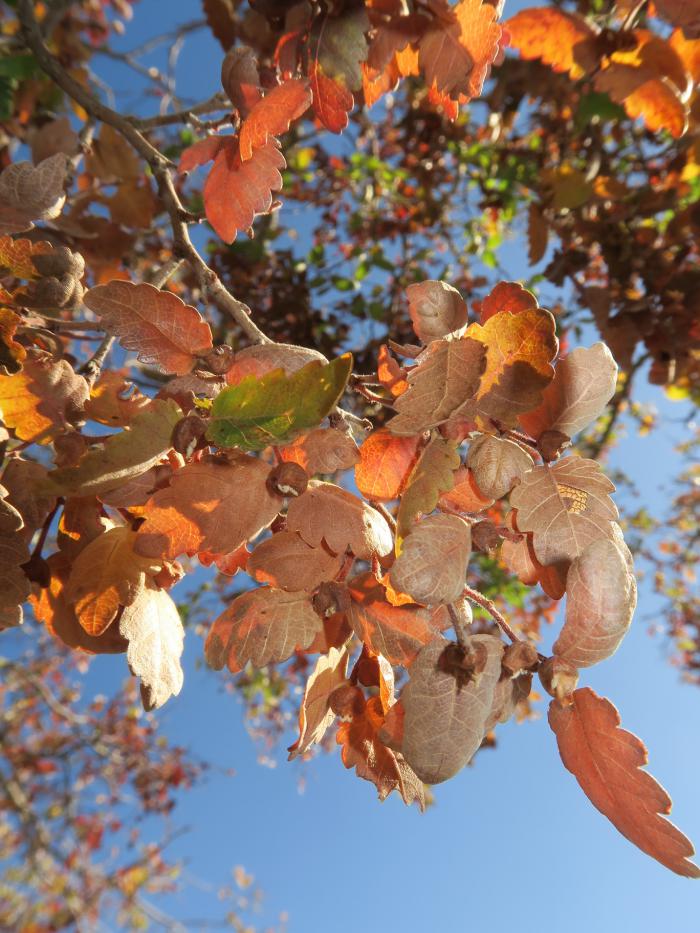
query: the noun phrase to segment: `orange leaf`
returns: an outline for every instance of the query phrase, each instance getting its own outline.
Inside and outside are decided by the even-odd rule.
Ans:
[[[586,795],[598,810],[605,815],[624,836],[643,851],[677,874],[694,878],[700,877],[700,869],[688,859],[694,852],[692,842],[664,817],[671,811],[672,801],[664,789],[648,772],[641,770],[648,760],[647,750],[639,738],[620,728],[620,716],[613,704],[589,688],[581,688],[573,692],[573,704],[564,708],[555,700],[549,706],[549,724],[556,736],[559,750],[564,765],[575,777]]]
[[[317,428],[303,435],[289,445],[279,448],[278,452],[284,461],[296,462],[310,474],[330,474],[340,470],[348,469],[356,464],[360,458],[359,450],[352,437],[334,428]]]
[[[338,82],[324,74],[318,64],[314,63],[310,66],[309,75],[313,96],[314,111],[319,120],[325,128],[334,133],[339,133],[348,126],[349,114],[354,105],[354,97],[351,91]]]
[[[598,63],[594,43],[595,33],[581,17],[548,7],[523,9],[504,24],[510,39],[510,45],[518,50],[522,58],[527,60],[540,59],[555,71],[568,73],[575,80],[592,71]]]
[[[258,545],[248,559],[246,570],[258,583],[268,583],[278,588],[294,592],[302,591],[313,592],[322,582],[333,580],[342,565],[342,556],[332,554],[323,547],[316,548],[306,544],[295,532],[283,531],[275,534]]]
[[[421,440],[419,435],[404,437],[393,435],[388,429],[380,429],[369,435],[360,448],[360,461],[355,468],[355,481],[360,492],[368,499],[383,501],[397,498],[402,491],[411,469],[416,459]]]
[[[518,283],[514,282],[499,282],[482,301],[474,303],[474,309],[479,315],[481,324],[485,324],[490,318],[499,313],[508,312],[512,314],[517,314],[524,311],[537,308],[538,304],[534,295]]]
[[[85,294],[84,303],[97,314],[105,330],[116,337],[125,349],[137,351],[140,362],[158,365],[163,371],[178,374],[188,373],[193,367],[197,356],[213,346],[211,329],[196,309],[186,304],[176,295],[167,291],[162,291],[147,283],[137,284],[117,280],[92,288]]]
[[[406,378],[406,373],[391,354],[387,345],[383,343],[379,349],[378,356],[377,377],[380,383],[384,388],[388,389],[395,398],[404,393],[408,387],[408,382]]]
[[[23,238],[14,239],[9,236],[1,236],[0,241],[0,267],[3,276],[10,274],[18,278],[27,279],[34,279],[38,277],[38,272],[31,260],[33,255],[51,253],[54,247],[47,241],[40,241],[36,242]]]
[[[256,103],[241,127],[239,139],[239,148],[241,160],[245,162],[251,158],[254,150],[266,145],[270,136],[275,137],[288,130],[292,122],[301,116],[312,103],[312,94],[305,79],[292,79],[281,84],[269,91],[264,98]]]

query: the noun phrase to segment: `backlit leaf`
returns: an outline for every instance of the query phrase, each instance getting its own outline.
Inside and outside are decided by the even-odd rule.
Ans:
[[[421,440],[419,435],[404,437],[396,436],[386,429],[379,429],[370,434],[359,449],[360,460],[355,469],[355,481],[360,492],[368,499],[383,501],[397,498],[402,490],[417,456]]]
[[[313,745],[321,741],[335,717],[329,703],[329,698],[336,688],[347,682],[346,675],[348,656],[348,651],[331,648],[328,653],[320,657],[308,678],[299,712],[299,736],[293,745],[288,748],[290,761],[306,751]]]
[[[284,461],[295,462],[304,468],[310,475],[319,474],[330,474],[353,467],[360,458],[360,453],[356,444],[352,437],[335,428],[318,428],[301,436],[295,441],[279,450],[280,455]]]
[[[434,510],[437,505],[440,494],[448,491],[453,487],[455,471],[461,464],[455,444],[436,434],[431,439],[413,468],[404,488],[397,515],[397,547],[400,551],[400,542],[410,532],[415,518],[421,514],[427,514]]]
[[[300,591],[313,592],[322,582],[332,580],[339,572],[343,559],[342,555],[334,555],[322,547],[311,547],[296,532],[284,531],[273,535],[258,545],[249,557],[246,570],[258,583],[268,583],[280,589],[295,592]]]
[[[508,32],[510,45],[518,50],[524,60],[540,59],[555,71],[568,73],[573,79],[577,79],[593,70],[598,62],[593,41],[595,33],[580,16],[549,7],[523,9],[504,24]]]
[[[243,163],[251,158],[254,150],[266,145],[270,136],[275,137],[288,130],[292,122],[300,117],[311,105],[312,95],[306,81],[301,79],[292,79],[277,86],[266,93],[265,97],[256,103],[242,125],[239,136],[239,151]]]
[[[65,194],[64,187],[67,173],[68,159],[64,153],[56,153],[35,167],[31,162],[18,162],[8,165],[0,174],[0,234],[8,234],[22,232],[33,227],[35,221],[52,219],[59,215],[65,202]]]

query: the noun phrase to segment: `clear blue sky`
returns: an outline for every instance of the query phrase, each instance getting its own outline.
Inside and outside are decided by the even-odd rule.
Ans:
[[[626,929],[642,932],[698,930],[699,887],[668,872],[632,847],[594,810],[560,762],[546,719],[520,726],[510,724],[498,730],[499,748],[478,754],[476,764],[436,790],[436,805],[423,815],[392,798],[380,805],[372,786],[344,770],[337,755],[323,756],[305,768],[306,792],[298,792],[299,769],[286,763],[281,749],[276,769],[259,766],[236,700],[222,691],[222,675],[198,667],[203,644],[192,634],[187,639],[185,690],[158,714],[168,735],[200,756],[237,772],[233,778],[213,773],[205,786],[183,795],[176,819],[192,828],[170,850],[188,861],[187,875],[196,881],[183,895],[169,898],[166,906],[178,920],[217,915],[216,888],[233,864],[243,864],[267,893],[259,926],[288,911],[290,933],[378,933],[391,928],[411,933],[517,929],[521,933],[561,930],[572,933]],[[665,662],[668,643],[647,633],[648,626],[660,623],[661,604],[643,581],[635,625],[615,658],[585,674],[584,681],[619,705],[624,726],[642,737],[650,748],[651,770],[675,797],[674,818],[684,831],[700,843],[698,779],[700,772],[700,689],[682,684],[678,672]],[[627,471],[654,513],[662,513],[669,494],[664,488],[679,468],[672,446],[683,429],[664,420],[681,418],[684,408],[666,401],[658,390],[646,386],[643,395],[660,409],[663,425],[651,438],[627,438],[609,463]],[[221,50],[203,31],[188,40],[178,68],[180,93],[200,100],[217,90]],[[198,18],[201,9],[195,0],[175,3],[141,0],[120,47],[127,48],[177,22]],[[123,675],[123,659],[98,658],[89,679],[96,692],[117,689]],[[131,76],[115,64],[100,58],[96,70],[138,104]],[[513,278],[526,276],[519,249],[511,247],[501,255]],[[528,4],[508,0],[506,16]]]

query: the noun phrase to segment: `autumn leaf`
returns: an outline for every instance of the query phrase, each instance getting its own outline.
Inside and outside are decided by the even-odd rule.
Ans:
[[[144,707],[147,711],[161,707],[172,696],[178,695],[182,687],[184,676],[180,663],[184,642],[184,630],[175,603],[165,590],[148,585],[141,590],[135,600],[123,610],[119,620],[119,632],[128,641],[127,661],[133,674],[141,679],[141,694]]]
[[[379,349],[377,361],[377,377],[380,384],[391,393],[392,396],[396,398],[404,393],[408,387],[405,371],[391,354],[387,345],[383,343]]]
[[[361,494],[370,500],[386,501],[397,498],[401,492],[418,455],[421,440],[420,435],[405,437],[396,436],[386,429],[380,429],[371,433],[362,444],[359,450],[360,461],[355,468],[355,482]]]
[[[244,121],[239,134],[239,150],[241,159],[244,163],[252,157],[253,151],[267,144],[269,136],[275,137],[288,130],[291,124],[303,114],[312,103],[312,94],[306,81],[302,79],[291,79],[268,91],[265,96],[255,104]]]
[[[232,0],[202,0],[202,9],[208,25],[213,35],[218,41],[224,51],[229,50],[238,37],[238,25]]]
[[[107,333],[114,335],[125,349],[137,352],[137,357],[142,363],[158,365],[164,372],[186,374],[192,369],[197,357],[213,346],[211,330],[196,309],[186,304],[176,295],[167,291],[162,291],[147,283],[136,284],[116,280],[103,285],[99,285],[89,290],[84,297],[85,305],[95,312]]]
[[[89,395],[88,385],[84,378],[76,373],[66,360],[54,360],[49,354],[33,350],[25,359],[22,371],[8,376],[0,375],[0,414],[5,425],[15,431],[16,436],[22,440],[43,444],[49,443],[53,435],[66,429],[72,420],[77,418]]]
[[[295,373],[309,363],[316,361],[325,365],[329,361],[321,353],[311,348],[281,343],[267,343],[248,346],[236,353],[233,362],[224,375],[228,385],[237,385],[247,376],[262,376],[281,368],[287,376]]]
[[[414,605],[393,606],[388,602],[385,588],[370,571],[351,578],[348,584],[349,591],[352,602],[347,614],[356,636],[376,653],[386,658],[393,664],[398,664],[408,667],[422,647],[434,638],[438,631],[427,611]]]
[[[528,209],[528,224],[527,228],[528,246],[528,261],[530,265],[536,265],[543,259],[546,253],[549,239],[549,226],[540,204],[532,202]]]
[[[347,126],[349,113],[354,104],[353,91],[360,90],[362,83],[361,63],[367,59],[368,47],[365,35],[369,28],[369,22],[366,11],[363,7],[343,11],[338,17],[324,13],[317,18],[313,26],[310,43],[311,60],[309,64],[309,77],[313,94],[313,105],[315,114],[324,127],[332,132],[339,133]]]
[[[173,474],[168,487],[157,491],[142,511],[145,521],[137,533],[136,552],[149,557],[164,556],[171,560],[184,553],[191,556],[201,550],[223,555],[235,550],[270,524],[281,508],[282,499],[268,490],[266,481],[271,468],[260,460],[242,455],[228,459],[209,456],[199,461],[189,463]]]
[[[21,371],[23,362],[27,356],[27,351],[25,347],[14,339],[22,320],[15,312],[7,308],[0,307],[0,375],[13,375]]]
[[[457,290],[445,282],[432,280],[428,280],[423,282],[409,285],[406,290],[409,306],[409,312],[415,332],[421,342],[427,344],[462,328],[467,322],[467,306]]]
[[[237,141],[232,137],[224,137],[215,157],[213,166],[204,185],[203,194],[206,216],[216,233],[226,243],[233,243],[239,230],[249,230],[256,215],[268,212],[272,205],[272,192],[282,189],[281,171],[287,165],[275,138],[255,150],[251,158],[244,162],[240,158]]]
[[[523,474],[535,466],[532,457],[518,444],[505,438],[496,437],[489,435],[482,435],[471,443],[467,457],[467,465],[471,469],[476,485],[485,498],[499,499],[508,494],[520,480]]]
[[[215,444],[221,447],[237,446],[249,450],[261,450],[270,445],[287,443],[304,430],[316,427],[337,403],[343,392],[352,367],[352,356],[345,354],[328,364],[313,361],[288,377],[283,370],[274,370],[261,378],[247,377],[235,386],[230,386],[219,394],[212,405],[207,436]]]
[[[450,490],[454,482],[455,471],[461,464],[455,444],[435,434],[430,440],[413,468],[405,485],[401,498],[397,515],[397,553],[400,552],[401,541],[410,532],[415,518],[421,514],[428,514],[436,508],[440,495]]]
[[[306,752],[312,745],[320,742],[336,716],[329,704],[330,697],[337,688],[347,682],[346,677],[348,658],[348,651],[331,648],[328,653],[319,657],[313,670],[308,678],[299,712],[299,737],[288,749],[290,761]]]
[[[518,530],[533,532],[534,551],[539,561],[545,566],[571,560],[581,555],[588,545],[599,539],[613,537],[612,524],[618,517],[618,511],[608,494],[615,489],[614,485],[604,474],[596,461],[570,456],[550,465],[538,466],[522,476],[521,483],[511,492],[510,503],[517,511]]]
[[[501,672],[502,641],[492,635],[475,635],[467,639],[467,647],[480,657],[482,670],[465,683],[448,662],[451,643],[439,636],[424,647],[409,669],[409,678],[401,693],[399,702],[403,713],[403,731],[399,750],[420,779],[429,784],[439,783],[452,777],[470,761],[482,742],[488,717],[493,706],[495,689]],[[391,731],[391,719],[398,714],[393,706],[388,717],[386,728]]]
[[[171,448],[171,437],[173,429],[182,416],[181,409],[171,400],[152,400],[147,408],[137,415],[125,430],[109,436],[101,447],[88,450],[74,467],[66,467],[50,471],[47,477],[46,489],[57,494],[99,495],[115,489],[134,477],[144,473],[160,461]]]
[[[33,256],[52,252],[53,247],[49,242],[44,240],[35,242],[25,238],[13,238],[9,236],[0,236],[0,270],[3,276],[9,274],[18,278],[27,279],[34,279],[38,278],[38,272],[32,261]]]
[[[586,795],[600,812],[632,843],[675,873],[692,878],[700,877],[700,869],[688,859],[695,853],[692,844],[665,816],[671,811],[672,801],[664,789],[643,767],[647,763],[648,753],[640,739],[620,727],[620,716],[613,704],[589,688],[581,688],[573,692],[573,704],[564,706],[553,700],[549,709],[549,724],[556,736],[560,755],[565,766],[575,777]]]
[[[523,9],[504,24],[508,33],[510,46],[518,50],[522,58],[527,60],[540,59],[555,71],[568,73],[572,79],[577,80],[593,70],[598,63],[594,40],[595,33],[582,17],[549,7]]]
[[[384,721],[384,713],[380,697],[375,696],[367,700],[361,713],[353,716],[349,722],[341,722],[335,739],[341,747],[341,757],[346,769],[354,768],[358,776],[375,784],[380,800],[384,800],[392,791],[397,790],[406,804],[417,802],[422,811],[425,806],[423,784],[401,755],[386,747],[378,736]]]
[[[64,189],[69,161],[64,153],[56,153],[35,167],[31,162],[17,162],[6,166],[0,174],[0,234],[10,234],[24,231],[34,227],[34,221],[52,219],[59,215],[65,202],[65,193]]]
[[[481,342],[468,338],[451,337],[432,341],[419,359],[417,365],[408,371],[408,388],[395,402],[396,416],[391,419],[388,426],[392,433],[399,435],[413,435],[462,417],[469,417],[473,404],[472,400],[478,390],[486,365],[486,350]]]
[[[688,125],[687,110],[678,90],[671,80],[665,76],[657,76],[651,69],[613,62],[595,77],[595,86],[597,90],[609,94],[612,100],[623,105],[628,115],[633,119],[642,118],[650,131],[665,129],[676,139],[684,134]]]
[[[90,391],[90,397],[85,406],[85,414],[91,420],[112,426],[130,426],[136,416],[151,406],[153,400],[142,393],[120,373],[108,370],[102,373]]]
[[[478,313],[481,325],[485,324],[494,315],[504,313],[518,314],[522,312],[538,308],[538,303],[533,293],[516,282],[503,281],[498,283],[484,299],[474,303],[474,310]]]
[[[553,380],[544,392],[542,401],[538,408],[520,416],[520,422],[524,429],[537,439],[546,431],[558,431],[572,437],[599,417],[614,394],[617,380],[617,366],[606,344],[598,343],[590,348],[577,348],[558,362]]]
[[[213,624],[206,641],[205,652],[207,663],[219,671],[225,664],[232,673],[242,670],[248,661],[258,668],[274,662],[286,661],[295,651],[307,648],[322,629],[322,620],[312,607],[309,597],[302,593],[289,593],[269,587],[262,587],[236,597]]]
[[[370,559],[374,555],[383,556],[391,552],[393,545],[391,530],[383,516],[369,505],[349,492],[331,483],[314,482],[310,484],[306,492],[289,503],[287,518],[288,530],[297,532],[304,541],[313,547],[319,547],[325,544],[334,554],[343,554],[349,548],[358,559]]]
[[[566,579],[569,567],[569,562],[563,561],[544,567],[536,558],[532,542],[533,534],[523,534],[518,541],[504,539],[501,546],[501,557],[507,569],[513,573],[524,583],[531,586],[539,583],[546,594],[552,599],[557,600],[561,599],[566,590]],[[506,524],[514,531],[518,531],[517,526],[514,521],[516,511],[511,511],[506,518]]]
[[[221,68],[221,83],[224,90],[235,107],[245,119],[255,105],[261,100],[260,78],[254,51],[249,46],[239,46],[233,48],[229,48],[223,60]]]
[[[637,594],[636,581],[619,549],[612,540],[602,539],[592,543],[571,564],[566,579],[567,601],[565,623],[552,649],[553,654],[563,658],[578,668],[590,666],[608,658],[616,651],[630,626],[636,603]]]
[[[22,603],[26,601],[30,594],[30,583],[22,570],[22,565],[29,560],[30,554],[23,536],[18,534],[24,523],[22,516],[7,500],[8,491],[4,486],[0,486],[0,630],[20,624],[23,618]]]
[[[654,4],[657,14],[674,26],[680,27],[688,39],[700,39],[700,9],[694,0],[655,0]]]
[[[320,474],[330,474],[353,467],[361,457],[356,443],[351,436],[334,428],[318,428],[302,435],[290,444],[279,449],[280,457],[287,462],[295,462],[304,468],[309,475]]]
[[[414,527],[402,543],[401,552],[390,571],[390,579],[393,587],[400,592],[410,595],[417,602],[429,606],[452,603],[462,595],[466,582],[466,573],[471,547],[470,527],[463,519],[453,515],[436,514],[427,517]]]
[[[467,513],[478,513],[488,508],[494,504],[494,498],[485,497],[477,487],[472,471],[465,466],[459,466],[453,475],[453,486],[439,496],[437,507],[446,511],[457,511]]]
[[[115,618],[120,606],[130,606],[145,587],[147,574],[157,572],[152,559],[140,556],[134,551],[135,535],[128,526],[118,526],[107,531],[90,542],[75,559],[65,592],[66,599],[74,608],[79,621],[89,635],[100,636]]]
[[[178,173],[188,173],[210,161],[214,160],[220,152],[233,142],[232,138],[228,136],[210,135],[185,148],[182,152],[178,164]]]
[[[258,583],[268,583],[280,589],[293,592],[300,591],[313,592],[322,582],[332,580],[337,575],[342,564],[342,555],[334,555],[322,547],[311,547],[296,532],[284,531],[273,535],[258,545],[247,560],[247,571]]]

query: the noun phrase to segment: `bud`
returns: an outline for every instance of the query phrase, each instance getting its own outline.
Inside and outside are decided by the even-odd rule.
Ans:
[[[22,569],[26,577],[32,582],[45,589],[49,587],[51,580],[51,570],[47,560],[35,553],[26,563],[22,565]]]
[[[536,671],[539,664],[539,658],[538,653],[535,647],[529,643],[522,641],[518,641],[506,647],[502,659],[502,670],[509,678],[515,678],[521,674]]]
[[[490,521],[480,521],[471,526],[471,535],[472,545],[475,550],[484,551],[490,551],[500,544],[501,538],[496,529],[495,525]]]
[[[228,371],[232,366],[235,354],[233,349],[229,346],[224,344],[213,348],[201,356],[204,367],[210,372],[216,375],[222,375]]]
[[[477,680],[479,675],[484,669],[488,660],[488,652],[484,643],[467,641],[464,646],[454,643],[448,644],[443,651],[438,662],[439,667],[443,672],[451,674],[456,678],[460,687]]]
[[[300,496],[306,491],[309,478],[307,473],[299,464],[292,462],[284,462],[273,468],[267,478],[267,487],[271,493],[282,496]]]
[[[346,612],[350,607],[350,598],[348,590],[345,584],[330,581],[321,583],[316,592],[312,598],[312,606],[319,616],[324,619],[329,618],[339,612]]]
[[[69,274],[65,274],[60,277],[48,276],[31,283],[27,287],[18,297],[21,302],[25,307],[39,310],[72,309],[79,305],[84,295],[84,290],[78,279]]]
[[[336,688],[331,694],[328,701],[330,707],[333,712],[342,719],[346,720],[361,714],[364,708],[365,702],[364,694],[358,687],[351,684],[345,684]]]
[[[173,430],[171,437],[171,442],[175,451],[187,459],[193,454],[206,432],[207,428],[207,424],[202,418],[197,415],[188,415],[178,421]]]
[[[567,661],[557,656],[553,656],[546,659],[540,666],[538,670],[539,677],[543,687],[549,695],[555,698],[564,705],[570,705],[572,701],[572,695],[577,686],[579,677],[578,670]]]
[[[69,275],[76,279],[82,278],[85,270],[85,263],[83,257],[78,253],[73,253],[67,246],[54,248],[51,252],[35,254],[31,258],[32,263],[37,271],[42,277],[51,276],[61,277],[65,275]]]
[[[566,434],[560,431],[552,430],[548,430],[543,433],[539,439],[538,444],[538,448],[544,460],[549,462],[558,458],[564,450],[571,445],[571,438]]]

